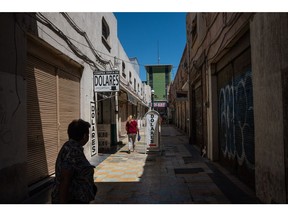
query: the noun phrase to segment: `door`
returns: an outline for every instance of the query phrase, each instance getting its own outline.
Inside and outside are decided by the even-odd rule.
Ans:
[[[227,64],[218,74],[217,78],[218,86],[218,111],[219,133],[219,141],[220,149],[219,156],[221,164],[228,168],[232,172],[236,174],[241,179],[251,187],[255,187],[255,182],[254,178],[255,174],[255,154],[254,131],[253,93],[252,79],[251,62],[250,49],[247,50]]]

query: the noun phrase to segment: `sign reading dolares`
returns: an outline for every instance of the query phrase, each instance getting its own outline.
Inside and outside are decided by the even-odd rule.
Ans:
[[[151,149],[150,150],[154,149],[158,149],[158,151],[160,147],[159,144],[159,120],[159,114],[158,112],[154,110],[150,110],[145,114],[146,122],[146,140],[147,148]]]
[[[91,134],[91,156],[93,156],[97,154],[98,152],[98,148],[96,138],[96,107],[95,102],[90,102],[91,112],[91,129],[92,127]]]
[[[95,92],[112,92],[119,91],[119,87],[120,79],[119,71],[94,71],[93,75],[94,89]]]

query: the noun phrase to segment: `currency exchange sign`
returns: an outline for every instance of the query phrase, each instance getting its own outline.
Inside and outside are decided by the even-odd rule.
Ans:
[[[93,75],[94,91],[97,92],[114,92],[119,91],[119,87],[120,79],[119,71],[94,71]]]

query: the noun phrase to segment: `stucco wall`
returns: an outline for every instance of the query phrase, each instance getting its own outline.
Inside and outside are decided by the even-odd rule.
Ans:
[[[24,72],[25,54],[26,47],[24,33],[14,22],[15,21],[21,18],[21,16],[7,13],[2,13],[0,16],[0,27],[1,31],[0,36],[0,91],[0,170],[0,203],[16,203],[23,199],[27,194],[26,178],[25,174],[27,155],[26,126],[26,105],[25,80],[23,76]]]
[[[288,18],[287,14],[257,13],[251,23],[251,42],[252,60],[253,82],[254,111],[255,133],[255,166],[256,194],[263,202],[268,203],[274,202],[279,203],[286,203],[284,147],[283,137],[284,133],[283,124],[282,84],[281,77],[281,71],[287,67],[288,61],[287,49],[288,45],[287,40],[288,33],[287,22]]]
[[[118,52],[117,23],[115,16],[111,13],[67,13],[81,31],[85,32],[97,54],[99,54],[103,60],[112,62],[104,66],[97,64],[100,70],[111,70],[111,66],[114,62],[114,56],[116,56]],[[80,117],[85,120],[91,122],[90,102],[94,101],[93,78],[93,69],[81,59],[76,56],[68,47],[64,40],[54,34],[51,30],[39,23],[38,22],[39,27],[38,31],[41,38],[69,57],[83,66],[83,72],[80,85]],[[92,60],[95,61],[96,58],[93,54],[91,48],[83,36],[75,31],[68,23],[64,16],[59,13],[42,13],[47,18],[69,38],[73,44],[75,44],[81,51],[84,54]],[[102,37],[102,17],[104,17],[109,27],[110,32],[109,41],[111,48],[110,53],[106,48],[101,41]],[[91,140],[84,146],[84,148],[86,157],[93,163],[97,160],[96,155],[92,157],[91,154]],[[111,123],[110,114],[103,116],[109,118],[107,121]],[[104,110],[110,110],[108,107]],[[96,144],[98,140],[96,136]]]

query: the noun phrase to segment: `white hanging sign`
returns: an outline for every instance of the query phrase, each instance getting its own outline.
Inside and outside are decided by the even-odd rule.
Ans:
[[[93,75],[94,91],[97,92],[114,92],[119,91],[119,87],[120,79],[119,71],[94,71]]]
[[[159,148],[159,138],[158,140],[159,132],[159,127],[158,122],[159,116],[157,112],[155,111],[149,111],[146,115],[146,140],[147,148]]]

